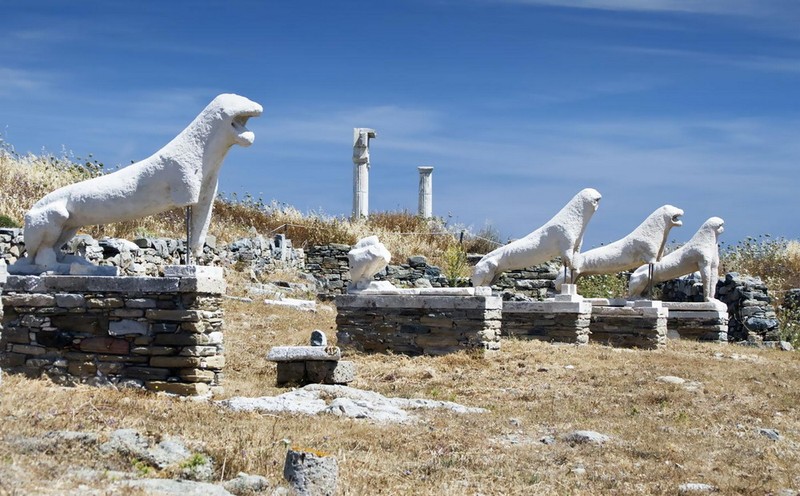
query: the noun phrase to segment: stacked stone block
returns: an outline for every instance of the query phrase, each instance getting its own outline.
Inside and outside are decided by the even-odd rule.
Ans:
[[[220,386],[225,362],[222,343],[223,311],[221,307],[224,282],[219,268],[217,278],[177,273],[172,277],[10,276],[3,293],[3,329],[0,335],[0,362],[7,372],[25,374],[31,377],[46,375],[58,383],[68,385],[80,383],[141,387],[151,390],[186,395],[204,394]]]
[[[339,347],[329,346],[279,346],[271,349],[267,359],[277,363],[277,376],[276,383],[280,386],[288,384],[347,384],[355,380],[356,367],[354,362],[341,360],[341,352]]]
[[[342,294],[346,292],[348,284],[350,280],[349,267],[349,261],[347,255],[351,248],[350,245],[338,244],[328,244],[330,245],[314,246],[308,249],[306,256],[306,270],[316,278],[322,288],[324,293],[333,294]]]
[[[480,352],[499,349],[502,309],[502,299],[497,296],[362,295],[351,294],[336,296],[337,316],[337,339],[340,346],[353,348],[363,352],[378,353],[390,352],[411,355],[441,355],[462,350],[472,350]]]
[[[562,303],[554,301],[541,302],[525,301],[504,301],[503,306],[502,326],[501,331],[502,336],[524,339],[533,339],[550,342],[585,344],[589,341],[592,306],[587,302]]]
[[[503,273],[495,282],[492,286],[493,290],[499,292],[508,292],[521,295],[541,301],[554,296],[556,292],[555,290],[554,281],[557,276],[560,266],[556,261],[543,264],[523,269],[508,271]]]
[[[728,317],[727,308],[723,303],[707,302],[663,302],[663,306],[669,310],[667,323],[668,331],[668,337],[701,341],[728,342]]]
[[[646,302],[654,305],[648,307],[626,306],[605,306],[593,301],[591,319],[591,340],[597,343],[610,345],[616,347],[651,349],[661,348],[666,345],[667,333],[667,319],[668,309],[659,306],[659,302]]]

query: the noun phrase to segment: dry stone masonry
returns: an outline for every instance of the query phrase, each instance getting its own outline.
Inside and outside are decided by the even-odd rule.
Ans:
[[[352,348],[366,352],[390,352],[411,355],[441,355],[462,350],[473,350],[479,352],[498,350],[503,302],[499,296],[481,295],[469,296],[409,295],[372,295],[363,294],[341,295],[334,298],[337,309],[337,337],[339,346]]]
[[[585,344],[589,341],[592,306],[588,301],[558,301],[562,295],[557,295],[553,301],[504,301],[501,332],[503,336],[514,337],[524,339],[535,339],[550,342],[559,342],[581,344]]]
[[[638,301],[631,304],[626,304],[622,301],[599,299],[589,299],[592,303],[591,326],[591,338],[593,342],[619,347],[647,349],[653,349],[660,348],[666,345],[667,333],[667,318],[668,310],[661,306],[661,302],[655,301]]]
[[[80,383],[137,387],[184,395],[201,395],[220,387],[225,361],[223,350],[223,313],[221,302],[225,287],[221,268],[175,266],[165,268],[165,277],[35,276],[10,276],[3,292],[3,330],[0,336],[0,362],[5,370],[34,377],[46,375],[56,382],[67,385]]]

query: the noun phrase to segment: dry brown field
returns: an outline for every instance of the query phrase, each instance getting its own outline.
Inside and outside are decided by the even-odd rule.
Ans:
[[[377,424],[355,419],[230,412],[208,402],[193,401],[142,392],[81,387],[63,388],[46,381],[5,375],[0,390],[0,495],[70,494],[126,494],[106,490],[110,483],[102,478],[87,483],[70,475],[77,469],[136,471],[135,460],[101,457],[93,448],[77,445],[42,451],[20,450],[16,440],[58,430],[86,431],[105,436],[119,428],[132,428],[155,436],[176,435],[202,444],[215,461],[218,479],[229,479],[239,472],[266,476],[275,485],[283,484],[281,473],[288,443],[333,453],[340,465],[339,495],[386,494],[677,494],[680,483],[697,482],[714,485],[721,494],[778,494],[781,490],[800,487],[800,423],[797,416],[800,397],[800,359],[796,353],[723,345],[670,341],[666,349],[655,351],[625,350],[596,345],[578,347],[507,339],[499,353],[483,357],[462,353],[439,357],[347,354],[358,366],[358,378],[351,386],[394,396],[447,400],[488,409],[485,414],[419,413],[420,420],[410,424]],[[276,395],[286,390],[275,387],[276,367],[264,358],[272,345],[306,344],[310,330],[321,329],[333,338],[335,311],[323,309],[314,314],[227,300],[225,397]],[[612,437],[605,445],[571,445],[562,438],[573,430],[593,430]],[[674,375],[697,383],[694,388],[657,382],[657,376]],[[777,429],[781,438],[775,442],[759,432],[759,428]],[[539,441],[552,435],[554,445]],[[155,472],[149,476],[168,477],[172,474]]]

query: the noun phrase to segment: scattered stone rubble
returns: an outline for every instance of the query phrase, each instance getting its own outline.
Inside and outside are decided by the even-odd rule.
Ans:
[[[389,398],[375,392],[362,390],[346,386],[313,384],[273,397],[266,396],[258,398],[236,397],[216,402],[221,406],[236,411],[258,411],[276,413],[296,413],[309,415],[330,414],[337,416],[367,420],[380,423],[409,422],[418,418],[408,410],[446,409],[456,413],[486,413],[486,409],[469,407],[452,402],[423,399]]]
[[[149,237],[138,238],[132,241],[113,238],[104,238],[97,240],[88,235],[77,235],[66,244],[66,253],[76,255],[98,265],[118,267],[123,275],[137,275],[160,276],[165,265],[178,265],[185,262],[186,250],[185,240]],[[248,237],[237,240],[225,246],[218,247],[216,239],[212,236],[207,236],[202,256],[193,260],[200,265],[230,266],[242,263],[248,264],[256,276],[280,268],[302,268],[306,262],[303,250],[294,248],[289,240],[282,233],[269,238],[254,232]],[[10,264],[26,253],[21,228],[0,228],[0,257]]]
[[[149,494],[172,494],[184,496],[210,496],[249,495],[265,491],[272,485],[262,476],[240,473],[232,479],[219,483],[213,483],[215,462],[202,448],[200,444],[169,435],[160,436],[160,440],[153,436],[143,434],[133,429],[118,429],[106,437],[92,432],[68,431],[51,431],[40,437],[29,438],[19,437],[8,437],[4,440],[15,451],[31,453],[76,447],[95,453],[97,458],[109,461],[109,467],[113,466],[113,459],[134,460],[138,465],[137,471],[97,470],[78,468],[66,472],[63,477],[79,481],[94,482],[107,481],[104,494],[120,491],[127,487],[140,489]],[[172,479],[150,478],[159,473],[169,473]]]

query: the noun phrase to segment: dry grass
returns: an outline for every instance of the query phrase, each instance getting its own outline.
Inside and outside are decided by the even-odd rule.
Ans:
[[[267,236],[277,233],[284,233],[299,247],[336,243],[353,244],[360,238],[376,234],[393,255],[393,263],[404,263],[409,256],[425,255],[435,264],[442,263],[442,255],[447,248],[456,244],[456,237],[438,221],[429,221],[408,212],[377,212],[365,221],[351,222],[344,218],[315,213],[305,215],[292,207],[276,202],[267,203],[247,195],[241,199],[216,200],[209,233],[225,243],[257,233]],[[96,163],[76,164],[70,158],[47,155],[18,156],[0,149],[0,190],[5,192],[0,198],[0,216],[5,216],[21,226],[26,211],[38,200],[56,188],[100,174],[103,170]],[[132,239],[143,236],[184,238],[184,213],[183,209],[177,209],[138,220],[100,226],[87,226],[82,232],[98,238],[104,236]]]
[[[43,381],[6,376],[0,390],[0,494],[64,494],[78,484],[65,475],[73,467],[133,470],[131,460],[104,460],[90,450],[69,449],[24,454],[10,442],[15,436],[33,437],[57,429],[82,430],[105,434],[119,428],[133,428],[156,435],[175,434],[204,443],[219,466],[219,478],[228,478],[240,471],[262,475],[279,482],[286,448],[284,441],[332,453],[340,460],[341,494],[675,494],[678,484],[692,481],[714,484],[725,494],[763,494],[800,486],[800,422],[800,359],[797,354],[675,341],[664,351],[627,351],[592,345],[578,348],[512,340],[504,342],[502,352],[482,360],[466,354],[412,358],[395,355],[352,355],[359,368],[356,387],[378,391],[385,395],[449,400],[490,409],[488,414],[472,415],[432,412],[413,425],[377,425],[358,420],[228,412],[212,405],[135,392],[120,392],[80,387],[66,390]],[[275,366],[264,359],[271,345],[305,343],[312,328],[334,335],[334,312],[321,310],[315,315],[228,300],[226,304],[226,397],[273,395],[285,391],[274,386]],[[614,437],[606,446],[569,446],[559,438],[574,429],[592,429]],[[660,375],[675,375],[704,384],[697,392],[654,381]],[[773,442],[756,432],[758,427],[776,428],[783,438]],[[559,442],[549,446],[536,441],[544,435],[554,435]],[[513,445],[503,441],[511,436],[531,443]],[[582,465],[585,476],[571,472]]]

